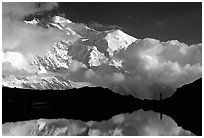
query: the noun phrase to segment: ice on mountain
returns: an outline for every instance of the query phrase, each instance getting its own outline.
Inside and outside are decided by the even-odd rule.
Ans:
[[[52,19],[55,23],[59,23],[59,24],[63,25],[63,27],[67,24],[72,23],[72,21],[70,21],[70,20],[63,17],[58,16],[54,16]]]

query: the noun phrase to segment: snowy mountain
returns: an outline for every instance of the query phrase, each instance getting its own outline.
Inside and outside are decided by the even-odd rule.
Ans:
[[[120,67],[120,61],[113,58],[113,53],[125,48],[137,39],[127,34],[120,30],[111,30],[103,32],[100,32],[90,28],[83,24],[73,22],[68,19],[59,16],[55,16],[47,21],[41,21],[35,18],[31,21],[25,21],[25,23],[33,25],[37,25],[39,27],[44,27],[58,29],[64,31],[67,35],[68,40],[62,40],[53,44],[53,51],[48,50],[45,54],[36,56],[31,64],[34,66],[39,68],[39,70],[34,76],[22,77],[15,77],[15,75],[5,75],[2,79],[2,85],[9,87],[25,88],[34,89],[67,89],[71,88],[89,86],[94,86],[90,83],[86,82],[74,82],[70,80],[65,79],[62,75],[66,70],[70,68],[71,64],[75,61],[80,62],[84,68],[96,67],[102,64],[106,64],[111,66]],[[44,75],[48,73],[52,75]]]
[[[164,42],[151,38],[139,39],[133,37],[118,29],[103,31],[98,31],[91,28],[82,23],[75,23],[68,19],[59,16],[55,16],[49,19],[39,20],[35,18],[31,21],[25,21],[25,23],[44,29],[54,29],[61,32],[66,35],[66,38],[52,44],[52,48],[34,57],[30,65],[38,69],[35,73],[27,75],[3,74],[2,82],[3,86],[34,89],[63,89],[78,88],[86,86],[99,86],[111,89],[115,92],[122,94],[130,94],[140,98],[159,97],[160,93],[172,94],[177,88],[192,82],[201,77],[202,69],[202,44],[188,46],[187,44],[181,43],[175,40]]]

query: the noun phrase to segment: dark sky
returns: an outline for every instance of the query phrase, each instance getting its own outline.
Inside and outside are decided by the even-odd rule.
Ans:
[[[74,3],[66,2],[68,3],[59,3],[59,10],[65,13],[67,18],[75,22],[79,22],[87,24],[97,23],[106,25],[118,25],[127,33],[137,38],[144,38],[149,37],[158,39],[164,41],[175,39],[188,44],[201,43],[202,41],[202,3],[200,2],[193,3],[191,2],[186,3],[182,2],[180,3],[166,2],[162,3],[156,2],[152,3],[148,2],[141,3],[141,2],[131,2],[126,3],[122,2],[115,2],[111,3],[103,2],[92,3],[88,2],[84,3],[80,2]]]

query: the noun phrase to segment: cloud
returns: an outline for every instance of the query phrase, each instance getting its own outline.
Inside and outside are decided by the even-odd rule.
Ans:
[[[125,76],[121,73],[113,73],[113,77],[112,75],[113,81],[117,82],[120,82],[124,80],[125,78]]]
[[[82,63],[77,61],[78,60],[73,60],[70,65],[69,68],[70,71],[73,72],[77,72],[79,69],[87,67]]]
[[[109,87],[111,86],[111,83],[118,83],[124,81],[125,77],[122,73],[118,72],[113,72],[116,71],[115,68],[116,67],[111,67],[107,65],[104,64],[102,65],[101,66],[86,70],[84,75],[86,80],[87,81],[88,81],[96,85],[96,86]]]
[[[43,29],[33,25],[27,24],[17,21],[18,22],[15,21],[11,23],[10,21],[5,21],[4,19],[3,24],[3,50],[17,51],[22,53],[25,54],[32,54],[34,55],[42,53],[46,50],[52,48],[52,44],[53,44],[58,41],[62,40],[62,38],[66,38],[65,37],[64,33],[54,29]]]
[[[40,12],[52,10],[55,8],[57,8],[58,4],[53,2],[47,3],[43,2],[39,3],[29,2],[3,2],[2,7],[2,13],[4,20],[5,18],[16,19],[21,19],[21,20],[26,16],[37,13],[38,12]]]
[[[26,62],[27,63],[26,59],[21,53],[17,52],[5,52],[3,55],[3,63],[6,62],[10,63],[12,67],[20,70],[24,68],[23,67],[27,66]]]
[[[189,46],[183,43],[176,41],[161,42],[158,40],[147,38],[142,40],[138,40],[130,45],[127,49],[122,49],[119,53],[115,53],[114,56],[122,60],[122,70],[107,65],[103,65],[98,67],[94,69],[90,69],[85,73],[85,77],[91,82],[100,86],[107,87],[113,90],[121,93],[123,91],[129,92],[138,97],[145,98],[156,96],[158,97],[160,93],[167,94],[172,94],[175,89],[182,86],[182,85],[190,83],[202,76],[202,48],[201,44]]]
[[[96,75],[94,71],[92,69],[88,69],[85,73],[85,77],[86,79],[90,79],[94,76]]]
[[[108,25],[102,24],[95,22],[90,22],[88,25],[89,27],[99,31],[102,31],[116,29],[122,29],[122,27],[118,25]]]
[[[52,44],[53,44],[58,41],[62,40],[66,38],[66,34],[65,33],[55,29],[44,29],[37,26],[29,25],[31,24],[27,24],[22,20],[27,16],[37,13],[51,10],[57,7],[57,3],[30,3],[21,2],[17,3],[11,2],[9,3],[3,2],[2,7],[2,40],[4,57],[5,62],[9,62],[13,69],[14,68],[19,69],[23,69],[29,72],[31,67],[30,64],[34,57],[38,55],[43,53],[48,50],[52,50]],[[14,61],[13,63],[14,58],[9,57],[13,56],[19,60]]]
[[[130,80],[135,83],[139,81],[134,77],[140,78],[140,82],[142,81],[144,85],[145,90],[153,85],[160,85],[160,87],[170,87],[174,89],[184,84],[189,83],[193,81],[197,78],[200,78],[202,73],[202,45],[195,45],[189,46],[185,44],[173,41],[166,42],[161,42],[157,40],[153,39],[145,39],[143,40],[139,40],[138,42],[134,43],[125,50],[121,51],[122,52],[117,55],[125,61],[122,64],[129,75]],[[147,90],[151,92],[151,89]],[[134,88],[137,89],[137,87]],[[129,81],[127,84],[128,85]]]

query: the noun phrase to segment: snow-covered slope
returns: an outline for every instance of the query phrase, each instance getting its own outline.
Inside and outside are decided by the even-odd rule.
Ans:
[[[8,87],[14,88],[14,87],[18,88],[31,89],[45,90],[49,89],[56,90],[63,90],[75,88],[79,88],[87,86],[92,87],[93,87],[93,85],[89,83],[85,82],[74,82],[70,80],[67,80],[62,77],[58,75],[59,76],[54,75],[56,76],[38,76],[38,75],[30,77],[16,77],[11,75],[11,76],[6,77],[2,79],[2,85]]]
[[[39,65],[44,66],[47,70],[52,71],[56,69],[61,67],[68,68],[72,60],[77,60],[83,63],[87,66],[98,66],[102,64],[100,63],[105,63],[113,65],[116,61],[112,59],[111,60],[107,54],[108,52],[112,57],[114,51],[118,51],[124,48],[126,48],[133,42],[137,40],[137,39],[127,34],[120,30],[111,30],[103,32],[99,32],[86,26],[87,25],[74,23],[68,19],[61,17],[57,16],[52,18],[53,22],[48,25],[52,24],[54,26],[58,26],[57,28],[62,30],[66,32],[68,36],[73,36],[73,38],[66,40],[64,40],[60,42],[53,45],[53,51],[51,52],[49,51],[44,55],[37,56],[33,63]],[[117,62],[115,65],[117,66]]]
[[[132,43],[136,41],[137,39],[127,34],[120,30],[112,30],[110,31],[106,31],[107,33],[107,37],[106,35],[105,39],[108,43],[108,48],[107,50],[111,56],[113,56],[113,52],[116,51],[118,51],[124,48],[126,48]]]
[[[84,64],[84,68],[96,67],[102,64],[106,64],[117,68],[121,66],[121,61],[110,57],[111,56],[113,57],[114,52],[126,48],[133,42],[137,40],[137,39],[127,34],[120,30],[111,30],[103,32],[100,32],[88,27],[84,24],[80,23],[75,23],[63,17],[55,16],[47,21],[41,21],[35,18],[31,21],[25,21],[25,23],[39,26],[58,29],[67,33],[67,40],[62,40],[53,44],[53,50],[48,50],[45,54],[39,55],[32,60],[31,65],[38,67],[39,71],[35,75],[31,77],[16,77],[14,75],[7,76],[2,78],[2,82],[3,86],[12,87],[24,88],[39,89],[67,89],[75,87],[92,86],[92,84],[85,82],[74,82],[70,80],[67,80],[62,76],[59,75],[69,69],[74,60]],[[51,76],[42,77],[39,75],[48,73],[52,73]]]

